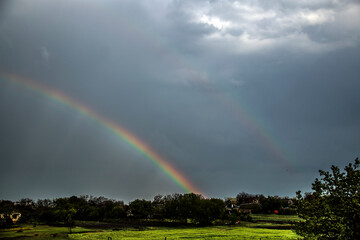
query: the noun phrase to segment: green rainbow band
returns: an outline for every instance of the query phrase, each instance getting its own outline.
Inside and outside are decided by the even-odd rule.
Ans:
[[[53,100],[69,107],[91,119],[97,122],[108,130],[113,134],[125,142],[138,152],[140,153],[153,163],[175,183],[186,192],[191,192],[201,194],[201,193],[190,181],[185,178],[183,174],[168,162],[165,158],[161,156],[147,144],[128,130],[112,121],[102,116],[87,106],[73,99],[61,92],[32,80],[21,76],[10,73],[1,73],[1,76],[5,79],[11,82],[16,83],[22,86],[39,93]]]

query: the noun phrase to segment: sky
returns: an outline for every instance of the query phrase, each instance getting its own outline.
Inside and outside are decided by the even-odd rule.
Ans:
[[[104,123],[105,120],[124,129],[143,143],[201,193],[208,197],[232,197],[241,192],[269,195],[294,196],[297,190],[310,191],[312,182],[319,176],[318,169],[328,170],[332,164],[342,168],[360,155],[360,2],[353,0],[277,0],[205,1],[155,0],[149,1],[41,0],[35,1],[13,0],[0,2],[0,199],[18,200],[22,198],[42,199],[78,195],[94,195],[129,201],[139,198],[151,199],[158,194],[185,193],[186,189],[148,156],[140,151],[137,145],[123,139]],[[52,97],[55,91],[71,103]],[[90,113],[80,112],[80,107],[90,109]]]

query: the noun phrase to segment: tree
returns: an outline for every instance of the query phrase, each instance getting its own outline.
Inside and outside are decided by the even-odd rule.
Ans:
[[[135,219],[146,219],[151,217],[153,210],[152,206],[151,201],[137,199],[129,203],[129,209],[132,215]]]
[[[40,223],[53,224],[55,221],[55,214],[53,210],[54,204],[52,200],[48,199],[43,199],[45,200],[38,200],[35,206],[36,210],[35,209],[36,214],[36,218],[38,223]]]
[[[194,208],[192,212],[192,218],[196,220],[199,224],[199,225],[204,226],[211,225],[214,220],[223,218],[225,210],[225,204],[223,200],[219,199],[205,199],[201,198],[197,200],[197,204]]]
[[[266,197],[260,198],[259,203],[260,201],[261,207],[261,209],[263,213],[274,213],[275,210],[279,211],[282,207],[282,202],[283,202],[281,198],[277,196],[270,196]]]
[[[156,195],[154,198],[153,202],[152,200],[153,212],[153,218],[156,219],[164,219],[165,217],[165,197],[161,195]]]
[[[24,222],[30,222],[34,221],[36,217],[35,206],[35,202],[32,200],[28,198],[22,198],[16,205],[16,211],[20,213],[21,213],[20,222],[26,223]]]
[[[164,200],[164,217],[169,219],[176,220],[181,220],[181,216],[180,212],[179,207],[182,197],[182,195],[178,193],[174,193],[174,194],[164,196],[163,198]]]
[[[240,192],[242,193],[237,194],[236,198],[237,200],[237,205],[249,203],[253,203],[255,200],[259,199],[260,195],[251,194],[244,192]]]
[[[298,213],[300,218],[305,220],[296,224],[296,233],[305,237],[316,237],[319,239],[360,239],[360,162],[357,157],[354,164],[350,163],[344,169],[344,171],[340,171],[339,167],[332,165],[331,172],[327,172],[320,170],[321,179],[316,179],[312,186],[313,192],[303,197],[300,191],[297,192],[298,208]]]
[[[67,210],[66,213],[65,223],[68,228],[70,235],[72,232],[72,228],[75,227],[74,215],[76,214],[76,210],[73,208],[71,208]]]

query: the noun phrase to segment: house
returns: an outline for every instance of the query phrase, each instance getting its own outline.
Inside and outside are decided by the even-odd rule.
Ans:
[[[13,223],[17,222],[17,220],[18,222],[21,216],[21,213],[17,212],[12,212],[9,216]],[[1,215],[0,213],[0,219],[5,220],[6,216],[6,215],[2,213]]]

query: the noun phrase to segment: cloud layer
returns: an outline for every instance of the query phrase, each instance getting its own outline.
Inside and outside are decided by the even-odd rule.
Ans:
[[[147,143],[209,196],[223,197],[233,196],[242,191],[267,194],[294,195],[296,190],[309,190],[319,168],[326,169],[332,164],[343,166],[357,156],[360,142],[360,80],[359,15],[360,5],[359,1],[227,1],[92,1],[68,0],[51,1],[43,0],[32,2],[19,0],[4,2],[0,9],[0,71],[15,73],[58,90],[75,99],[107,118],[123,126]],[[0,78],[0,198],[17,199],[23,197],[53,197],[74,194],[104,195],[121,199],[150,198],[159,193],[164,194],[183,191],[150,161],[94,121],[37,93]]]
[[[204,33],[198,40],[198,44],[235,54],[243,53],[251,53],[276,49],[311,52],[324,52],[357,45],[359,41],[359,25],[354,23],[359,20],[360,7],[358,2],[354,1],[227,1],[198,1],[194,2],[180,1],[175,1],[171,7],[177,16],[181,16],[188,27],[195,24],[199,28],[203,29]]]

